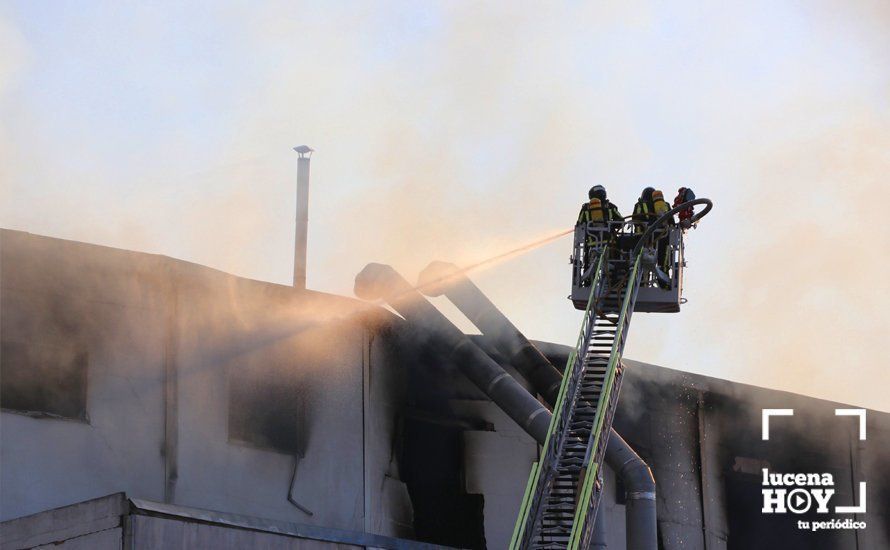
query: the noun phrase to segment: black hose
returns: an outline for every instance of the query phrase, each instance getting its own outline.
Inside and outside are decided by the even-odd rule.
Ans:
[[[689,221],[690,225],[696,223],[707,214],[709,213],[713,206],[712,200],[704,198],[700,198],[685,202],[674,207],[650,224],[642,235],[631,253],[630,257],[635,258],[639,253],[647,239],[659,228],[672,219],[674,214],[693,206],[701,204],[707,205],[702,211],[694,215]]]

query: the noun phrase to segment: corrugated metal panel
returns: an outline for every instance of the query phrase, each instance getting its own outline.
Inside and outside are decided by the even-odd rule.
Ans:
[[[353,550],[365,547],[361,546],[294,537],[183,520],[136,515],[128,518],[128,538],[124,550],[139,550],[201,548],[219,548],[223,549],[248,548],[256,550],[330,550],[334,549]]]
[[[446,548],[441,546],[365,533],[297,524],[254,517],[192,508],[137,499],[131,499],[135,522],[139,515],[163,516],[170,518],[203,522],[244,529],[332,543],[336,543],[360,547],[394,549],[427,549]],[[194,534],[203,531],[190,528],[181,532]],[[135,542],[141,534],[134,530],[133,538]],[[168,528],[161,525],[150,527],[163,530]],[[297,546],[283,546],[280,548],[297,548]],[[180,533],[175,526],[171,526],[174,532]],[[139,525],[149,525],[143,521],[139,520]],[[140,548],[149,548],[152,546],[140,546]],[[306,545],[298,548],[311,548]],[[169,547],[165,544],[157,547]],[[235,545],[221,547],[239,547]],[[268,548],[279,548],[277,545]]]
[[[121,527],[102,531],[68,539],[63,542],[52,543],[34,548],[33,550],[120,550],[122,546],[123,531]]]
[[[51,544],[114,528],[121,526],[121,516],[126,513],[126,501],[123,492],[27,516],[0,524],[0,548],[7,549],[33,548],[37,546]]]

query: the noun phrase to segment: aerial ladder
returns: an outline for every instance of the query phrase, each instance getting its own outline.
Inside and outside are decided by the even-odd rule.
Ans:
[[[603,487],[601,471],[618,398],[624,368],[621,361],[628,330],[633,312],[677,312],[684,301],[682,294],[683,269],[685,265],[683,242],[684,233],[710,211],[712,204],[709,199],[697,199],[678,205],[648,225],[632,220],[610,222],[610,226],[592,223],[576,227],[572,259],[573,275],[571,300],[584,314],[576,346],[568,360],[539,460],[533,464],[511,541],[511,550],[542,549],[586,549],[589,545]],[[703,204],[703,209],[681,225],[674,224],[673,214]]]

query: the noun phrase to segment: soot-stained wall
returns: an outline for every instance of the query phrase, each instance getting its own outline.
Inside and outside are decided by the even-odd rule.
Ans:
[[[630,362],[614,426],[652,467],[657,484],[659,535],[664,548],[715,549],[779,548],[784,549],[877,549],[890,547],[887,531],[890,519],[886,496],[888,490],[887,465],[890,461],[890,414],[867,410],[867,439],[860,442],[857,418],[835,416],[835,409],[852,406]],[[809,513],[762,514],[762,468],[778,473],[831,473],[834,484],[830,508],[859,504],[859,481],[867,481],[867,512],[863,514],[817,514],[813,508]],[[815,532],[798,529],[797,522],[848,519],[867,522],[866,530],[838,529]],[[771,423],[769,441],[761,440],[761,410],[767,408],[794,409],[794,417],[776,417]]]
[[[45,408],[46,396],[5,401],[0,416],[0,519],[12,518],[120,491],[134,497],[294,522],[408,537],[412,536],[412,514],[407,490],[400,478],[395,445],[397,414],[405,398],[403,362],[394,359],[395,317],[354,300],[234,277],[208,268],[166,258],[3,230],[0,234],[0,337],[5,347],[62,350],[71,357],[37,353],[40,369],[17,354],[3,354],[3,372],[24,379],[17,389],[56,387],[45,376],[86,358],[85,415],[29,410]],[[82,390],[76,385],[57,385],[62,393]]]

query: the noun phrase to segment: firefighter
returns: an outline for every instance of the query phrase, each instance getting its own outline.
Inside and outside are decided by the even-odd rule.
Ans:
[[[601,185],[597,185],[589,189],[589,202],[583,204],[580,211],[576,225],[592,222],[597,225],[603,225],[603,230],[599,239],[594,235],[588,234],[587,242],[588,246],[597,246],[602,241],[606,241],[605,234],[610,230],[609,222],[621,221],[623,218],[616,206],[607,199],[607,194],[605,188]]]
[[[642,192],[635,206],[633,214],[633,220],[638,222],[635,226],[635,233],[641,234],[645,229],[645,226],[657,219],[671,208],[664,199],[662,192],[651,187],[646,187]]]
[[[695,194],[690,188],[684,187],[679,187],[677,195],[674,200],[673,207],[676,207],[684,203],[696,199]],[[678,213],[679,223],[684,229],[689,228],[691,224],[691,219],[693,215],[693,207],[690,206],[682,210]]]
[[[621,222],[623,218],[616,206],[608,200],[605,188],[601,185],[595,185],[588,192],[589,201],[582,206],[575,226],[586,225],[591,221],[593,227],[588,227],[583,259],[583,270],[586,271],[589,266],[595,250],[610,241],[614,233],[620,229],[620,224],[610,224],[610,222]]]
[[[633,219],[636,223],[633,231],[637,234],[642,234],[648,224],[654,222],[671,209],[670,205],[665,201],[662,192],[651,187],[646,187],[642,192],[634,209]],[[664,231],[664,235],[658,238],[656,245],[658,266],[666,276],[670,268],[670,256],[668,252],[669,245],[667,231]],[[668,227],[674,224],[673,216],[667,223]],[[660,281],[661,287],[665,286],[664,281]]]
[[[649,187],[645,187],[642,192],[634,207],[632,219],[635,222],[634,227],[634,233],[641,234],[645,229],[645,225],[654,220],[654,208],[652,204],[652,194],[655,188]]]

